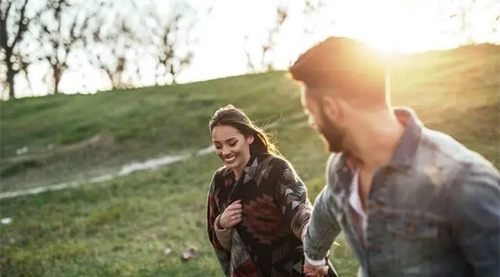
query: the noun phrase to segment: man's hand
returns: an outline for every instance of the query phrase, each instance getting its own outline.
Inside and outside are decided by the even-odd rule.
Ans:
[[[327,275],[328,273],[328,267],[327,265],[316,267],[313,266],[307,263],[307,261],[305,261],[304,264],[304,274],[309,277],[322,277]]]

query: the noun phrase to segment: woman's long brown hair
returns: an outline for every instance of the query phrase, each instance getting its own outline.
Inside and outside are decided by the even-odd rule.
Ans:
[[[276,146],[271,142],[267,133],[253,123],[243,111],[231,105],[228,105],[217,110],[210,121],[209,128],[211,133],[216,126],[231,126],[237,129],[240,133],[246,137],[253,136],[254,140],[250,147],[250,152],[252,155],[266,153],[278,156],[281,156]]]

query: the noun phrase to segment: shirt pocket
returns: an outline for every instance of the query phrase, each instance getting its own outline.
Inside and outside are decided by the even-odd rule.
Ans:
[[[430,218],[429,216],[419,215],[413,215],[410,213],[403,213],[402,216],[389,221],[387,225],[387,229],[392,236],[397,239],[412,241],[413,240],[429,240],[436,239],[439,233],[439,224],[438,220]]]
[[[388,240],[392,241],[389,246],[393,255],[396,264],[410,266],[424,266],[431,263],[433,259],[439,256],[446,241],[443,236],[444,228],[443,220],[437,216],[430,214],[421,213],[410,211],[399,212],[397,216],[389,218],[387,222]]]

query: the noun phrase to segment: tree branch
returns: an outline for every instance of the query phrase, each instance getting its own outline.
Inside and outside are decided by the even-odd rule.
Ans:
[[[9,47],[13,48],[19,41],[26,30],[29,22],[25,22],[26,19],[25,16],[26,7],[29,1],[30,0],[25,0],[20,12],[20,18],[18,26],[18,31],[16,36],[11,46]]]

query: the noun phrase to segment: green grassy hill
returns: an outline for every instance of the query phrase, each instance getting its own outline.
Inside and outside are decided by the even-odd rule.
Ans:
[[[0,165],[1,191],[6,192],[90,177],[113,171],[128,162],[199,149],[210,144],[208,121],[216,108],[231,103],[246,110],[251,118],[264,125],[276,122],[270,130],[275,133],[279,149],[294,165],[309,189],[311,199],[322,189],[326,155],[322,143],[315,133],[306,126],[298,98],[298,87],[282,72],[228,78],[184,85],[106,92],[85,96],[55,96],[15,100],[0,103],[1,160]],[[222,276],[205,234],[205,217],[206,193],[211,175],[221,163],[215,155],[205,155],[185,160],[156,171],[135,173],[126,177],[67,190],[0,200],[1,218],[12,217],[12,223],[0,226],[0,276]],[[400,57],[394,60],[392,84],[393,104],[413,107],[427,126],[449,133],[499,166],[500,86],[500,46],[480,45],[450,51],[436,52]],[[342,276],[354,276],[357,265],[343,239],[339,238],[331,256]],[[186,263],[180,262],[180,255],[190,244],[199,248],[199,257]],[[18,156],[15,151],[25,147],[27,152]],[[168,248],[173,252],[167,255],[164,250]]]

